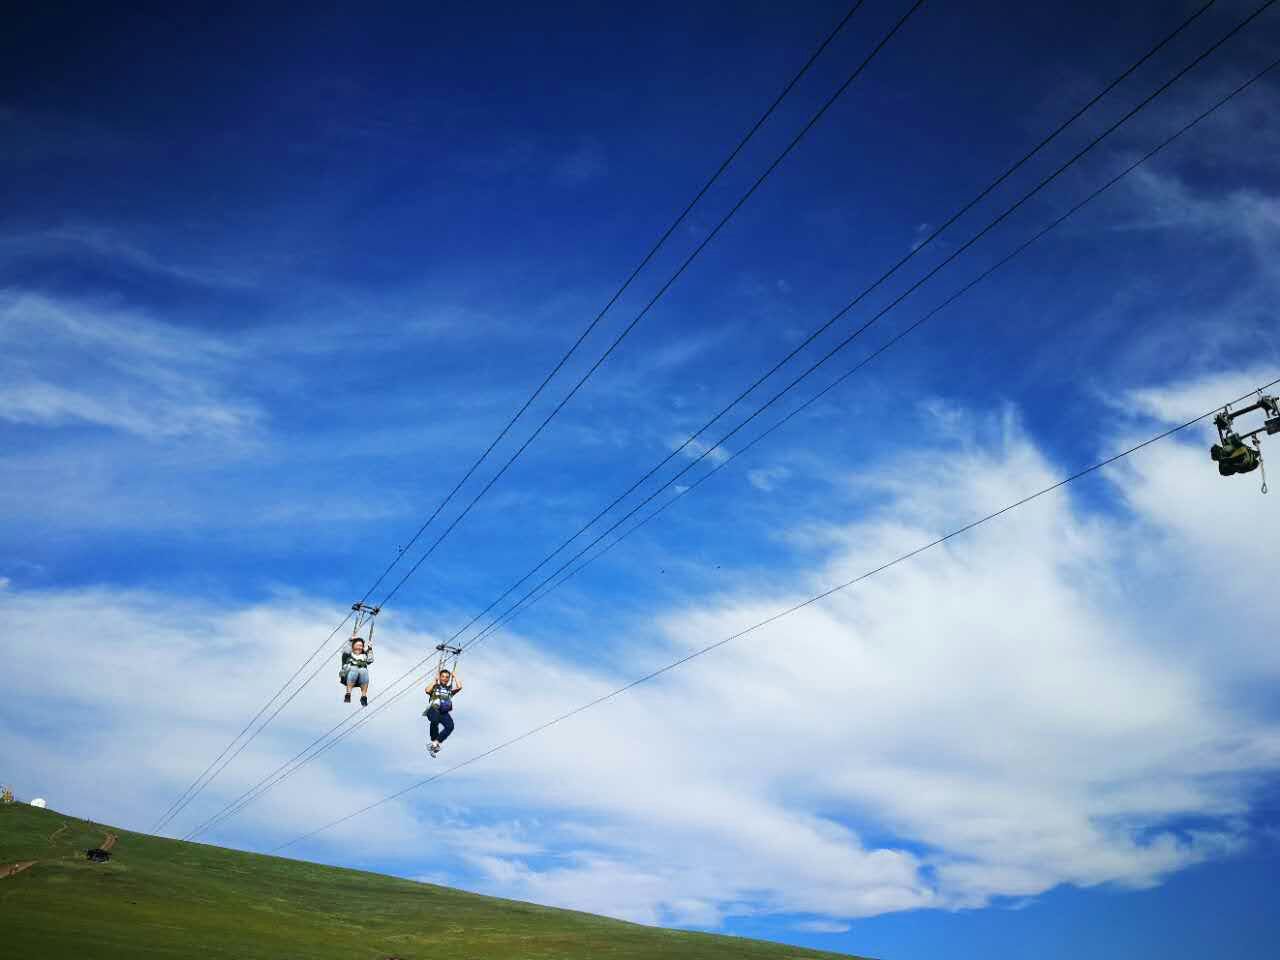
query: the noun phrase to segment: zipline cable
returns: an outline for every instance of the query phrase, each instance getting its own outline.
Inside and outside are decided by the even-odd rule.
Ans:
[[[525,581],[660,470],[696,442],[698,437],[737,405],[930,244],[946,229],[1005,181],[1066,128],[1173,39],[1213,5],[1216,0],[1208,0],[1172,32],[1057,128],[895,263],[840,311],[812,332],[765,373],[750,384],[717,413],[607,505],[464,627],[463,631],[517,589]],[[1206,57],[1275,0],[1269,0],[1266,4],[1200,57]],[[702,452],[704,457],[717,447],[713,443]],[[1188,71],[1199,63],[1199,58],[1183,70]],[[1068,166],[1097,142],[1069,161]],[[1116,126],[1128,119],[1127,115]]]
[[[773,114],[789,94],[866,1],[857,0],[841,19],[709,178],[649,250],[534,391],[511,418],[494,440],[432,513],[365,593],[361,601],[366,601],[426,530],[541,394],[631,285],[706,194]]]
[[[572,355],[702,199],[866,1],[857,0],[837,24],[662,235],[569,349],[479,458],[366,591],[360,602],[365,602],[379,586],[569,360]],[[412,575],[571,399],[693,261],[851,85],[925,0],[918,0],[823,105],[671,277],[546,418],[386,596],[379,606],[385,605]],[[346,623],[345,619],[293,674],[203,772],[164,813],[154,830],[166,825],[228,765],[224,762],[211,776],[207,775],[243,735],[270,707],[306,667],[323,651]],[[248,739],[253,740],[279,712],[279,708]],[[304,685],[317,674],[313,672]]]
[[[834,347],[828,353],[793,380],[784,388],[777,393],[770,399],[759,407],[749,416],[733,429],[716,440],[716,442],[705,445],[705,449],[693,460],[674,476],[661,486],[652,493],[624,515],[610,527],[583,548],[572,557],[558,567],[556,572],[554,572],[533,589],[526,593],[524,597],[498,617],[487,626],[478,634],[462,645],[464,649],[469,649],[477,643],[489,636],[497,627],[499,622],[505,617],[513,616],[517,608],[528,600],[551,582],[565,570],[574,562],[581,557],[602,540],[611,532],[616,529],[647,504],[660,494],[678,481],[698,463],[706,458],[717,449],[722,449],[723,444],[757,416],[782,397],[803,380],[834,356],[843,349],[855,338],[866,330],[880,318],[912,293],[930,278],[958,256],[962,253],[982,236],[1011,214],[1044,187],[1068,168],[1099,143],[1132,117],[1163,92],[1170,89],[1168,88],[1191,69],[1195,67],[1204,59],[1236,33],[1250,22],[1255,17],[1260,14],[1271,5],[1270,0],[1268,0],[1268,3],[1264,4],[1232,29],[1214,45],[1200,55],[1194,60],[1158,88],[1131,110],[1104,131],[1086,146],[1072,157],[1063,165],[1058,169],[1047,177],[1041,180],[1038,185],[1025,195],[1015,204],[1011,206],[990,222],[986,227],[963,244],[942,261],[930,271],[903,292],[869,320],[864,325],[857,329]],[[1274,63],[1248,81],[1236,88],[1209,110],[1200,115],[1195,118],[1176,134],[1157,147],[1148,156],[1154,155],[1159,151],[1186,131],[1198,123],[1206,116],[1240,92],[1255,82],[1275,67]],[[995,267],[980,276],[954,296],[958,297],[974,285],[978,283],[986,276],[1005,262],[1014,256],[1037,239],[1061,222],[1064,216],[1035,236],[1008,257],[1003,261],[997,263]],[[892,341],[878,351],[872,356],[878,356],[878,353],[883,351],[903,337],[918,326],[928,320],[937,310],[934,310],[920,319],[914,324],[891,340]],[[1134,164],[1119,177],[1113,179],[1086,200],[1069,212],[1068,216],[1086,202],[1109,187],[1118,179],[1129,173],[1138,164]],[[471,623],[475,623],[480,617],[472,618]],[[1148,157],[1143,157],[1139,164],[1146,160]],[[494,604],[490,604],[489,609],[492,609]],[[850,375],[855,371],[851,371],[846,375]],[[551,556],[558,552],[559,547]],[[849,311],[849,306],[844,309]],[[944,302],[942,306],[947,306]],[[941,311],[941,306],[937,308]],[[466,630],[467,626],[462,629]],[[512,592],[508,590],[508,594]]]
[[[600,541],[723,445],[748,424],[801,383],[908,297],[1031,199],[1204,60],[1276,1],[1267,0],[1260,7],[1109,126],[975,234],[949,254],[866,321],[833,346],[827,352],[730,430],[711,443],[704,444],[702,452],[558,568],[551,576],[556,576]],[[538,570],[580,535],[606,512],[607,508],[543,559],[533,570]],[[464,632],[532,575],[527,574],[463,627]],[[865,296],[865,291],[838,312],[826,326],[847,313]],[[461,645],[466,649],[476,638]]]
[[[1041,489],[865,572],[778,612],[728,637],[715,641],[592,700],[425,779],[416,782],[379,800],[271,849],[273,854],[339,825],[490,756],[678,668],[692,661],[909,560],[1082,478],[1096,472],[1215,415],[1223,406],[1219,405],[1197,417],[1169,429],[1065,477]],[[1254,395],[1257,391],[1252,390],[1230,403],[1238,403]],[[1278,378],[1258,389],[1263,390],[1280,383]]]
[[[448,534],[542,431],[633,330],[767,179],[865,70],[908,20],[923,4],[925,0],[916,0],[847,78],[811,117],[777,157],[773,160],[716,224],[608,347],[524,442],[428,549],[410,568],[378,605],[382,606],[390,601]]]
[[[1128,119],[1139,110],[1143,108],[1144,106],[1170,86],[1174,82],[1181,76],[1196,65],[1207,56],[1215,49],[1223,43],[1242,28],[1255,17],[1268,7],[1271,3],[1267,3],[1262,6],[1255,11],[1251,16],[1247,18],[1235,27],[1235,28],[1206,51],[1203,54],[1190,64],[1185,67],[1176,75],[1168,81],[1160,88],[1151,95],[1131,111],[1124,117],[1120,120],[1105,132],[1098,138],[1092,143],[1079,153],[1076,156],[1073,160],[1067,163],[1073,162],[1094,146],[1102,139],[1111,133],[1117,127]],[[425,663],[431,657],[427,657],[420,661],[412,667],[404,674],[400,677],[393,681],[392,682],[388,689],[388,693],[392,688],[393,689],[396,684],[400,682],[411,673],[421,667],[421,665]],[[344,725],[349,722],[351,718],[347,718],[346,720],[342,721],[334,728],[329,731],[320,738],[313,742],[314,743],[305,750],[309,750],[326,737],[332,734],[333,730]],[[360,721],[355,724],[357,725],[351,729],[357,728],[365,722],[373,718],[371,717],[380,711],[376,710],[367,715],[362,717]],[[472,621],[461,630],[457,632],[450,638],[450,642],[457,639],[457,637],[461,635],[461,633],[465,631],[468,627],[479,619],[478,617],[472,619]],[[387,706],[391,702],[408,692],[409,688],[405,688],[405,689],[396,694],[392,697],[392,701],[384,701],[384,704],[379,709],[379,710],[383,707]],[[1048,178],[1046,178],[1046,181],[1042,181],[1040,186],[1043,187],[1048,180],[1050,180],[1057,175],[1057,173],[1061,173],[1062,168],[1060,168],[1059,171]],[[597,536],[597,539],[590,544],[589,544],[587,548],[588,550],[596,543],[602,538]],[[652,494],[645,502],[640,504],[639,506],[642,507],[653,498]],[[1187,130],[1191,126],[1198,122],[1202,118],[1197,118],[1197,120],[1192,121],[1192,123],[1188,125]],[[1004,213],[1001,217],[1006,216],[1011,213],[1014,208],[1011,208]],[[1023,202],[1028,199],[1029,195],[1023,198],[1019,203],[1015,205],[1015,208]],[[634,514],[635,510],[626,516],[628,517],[623,517],[621,522],[623,522],[630,516]],[[933,272],[938,272],[936,271],[942,267],[940,266],[945,266],[945,260],[944,263],[939,265]],[[1235,95],[1234,91],[1232,94],[1231,94],[1221,102],[1225,102],[1226,99],[1230,99],[1230,97]],[[1235,92],[1238,92],[1249,84],[1246,84],[1241,87]],[[711,450],[715,449],[715,445],[708,448],[708,452]],[[342,739],[347,734],[343,733],[338,739]],[[995,224],[989,224],[987,229],[990,229]],[[949,259],[954,259],[954,256],[959,254],[960,250]],[[679,479],[676,477],[666,485],[669,486],[671,482],[674,482],[674,479]],[[611,527],[610,530],[614,529],[619,524],[615,524],[614,527]],[[489,605],[491,606],[487,609],[491,609],[496,603]],[[819,364],[826,361],[824,360],[828,358],[825,358],[821,361],[819,361]],[[781,395],[776,395],[773,399],[775,400]],[[289,761],[283,766],[285,766],[294,761]],[[269,775],[267,779],[270,779],[270,777],[276,775],[274,774]],[[253,798],[251,795],[248,799],[250,802]],[[213,819],[217,819],[222,815],[218,815]],[[739,428],[747,422],[744,420],[744,424],[740,424]],[[252,793],[255,788],[251,788],[250,793]],[[583,552],[581,552],[576,556],[581,556]],[[302,763],[308,762],[308,760],[303,760]],[[795,382],[798,382],[798,380],[793,382],[792,386],[794,386]],[[688,468],[686,468],[686,471],[682,471],[682,474],[687,471]],[[606,535],[611,531],[605,531]],[[662,491],[658,490],[660,491],[656,491],[654,495],[657,493]],[[909,289],[907,292],[908,293],[912,292]],[[903,298],[900,296],[899,301]],[[564,569],[563,565],[560,570]],[[924,279],[928,279],[927,275]],[[894,304],[890,304],[891,308]],[[873,318],[873,322],[877,318]],[[757,414],[761,411],[757,410]],[[753,414],[752,416],[753,418],[756,414]],[[233,805],[237,802],[233,801]],[[917,286],[920,285],[918,281]],[[700,456],[699,460],[703,458]],[[527,579],[527,575],[526,577],[522,579]],[[970,244],[973,242],[971,239]],[[556,574],[551,575],[554,577]],[[508,594],[511,592],[509,589]],[[557,575],[558,573],[561,571],[557,571]],[[548,581],[542,581],[545,583]],[[479,638],[473,638],[474,640]],[[327,747],[321,749],[327,749]],[[289,774],[285,774],[286,777]],[[902,295],[905,297],[906,294]],[[528,595],[526,595],[527,600]],[[334,741],[335,743],[338,741]],[[304,753],[306,752],[304,749]],[[296,760],[297,758],[293,758]],[[225,813],[225,807],[224,810]]]
[[[210,776],[210,773],[234,746],[270,707],[306,667],[345,627],[352,617],[349,612],[346,617],[284,683],[197,777],[166,809],[151,828],[153,834],[165,828],[206,785],[224,768],[224,764]],[[238,750],[227,760],[228,764],[238,754]]]
[[[1219,47],[1260,14],[1274,2],[1274,0],[1268,0],[1219,40],[1077,154],[1057,171],[1044,180],[1030,193],[1012,207],[1008,209],[975,237],[937,266],[887,307],[839,344],[816,364],[759,408],[746,420],[742,422],[719,441],[706,447],[700,456],[696,458],[667,483],[652,493],[628,513],[597,537],[551,575],[551,580],[601,540],[650,502],[664,490],[695,466],[713,451],[716,450],[720,444],[733,435],[754,418],[791,390],[811,373],[828,360],[829,358],[849,344],[855,338],[867,329],[889,310],[934,275],[985,234],[987,232],[1012,213],[1024,202],[1058,176],[1067,166],[1069,166],[1090,150],[1098,143],[1162,93],[1182,76],[1196,66]],[[845,307],[830,320],[816,331],[794,351],[757,382],[752,385],[740,396],[744,397],[774,372],[792,356],[815,338],[854,306],[885,279],[891,275],[904,263],[917,253],[930,242],[944,229],[1002,182],[1047,143],[1059,134],[1070,123],[1104,96],[1106,93],[1130,74],[1160,49],[1169,42],[1212,5],[1213,0],[1198,9],[1171,34],[1159,43],[1086,105],[1032,150],[1032,151],[979,194],[973,201],[950,218],[924,242],[918,245],[870,287]],[[456,639],[519,587],[525,581],[596,522],[664,464],[668,462],[677,454],[691,443],[705,429],[717,420],[742,398],[738,398],[687,440],[576,533],[554,550],[527,574],[506,590],[502,595],[472,619],[451,637],[449,642],[453,642]],[[388,596],[388,599],[397,592],[407,579],[414,573],[423,560],[425,560],[425,556],[418,561],[401,580]],[[915,9],[913,6],[881,43],[881,47]],[[410,672],[417,669],[430,657],[426,658],[411,668]],[[406,674],[392,682],[392,687],[408,675]],[[528,598],[529,594],[516,603],[518,605]],[[464,646],[481,638],[473,638]],[[533,589],[530,593],[536,592],[542,585]],[[879,47],[876,48],[870,56],[874,56]],[[402,691],[397,697],[408,691]],[[846,86],[852,79],[846,81]],[[696,249],[694,255],[698,254]],[[445,536],[448,532],[446,529]],[[862,65],[866,65],[866,61]]]
[[[525,608],[554,590],[615,547],[622,541],[687,495],[859,371],[873,360],[958,299],[1094,199],[1197,125],[1224,104],[1280,65],[1279,59],[1238,86],[1231,92],[1083,199],[920,318],[900,331],[862,360],[748,442],[659,506],[597,553],[529,602]],[[521,612],[517,610],[504,616],[502,622],[493,624],[473,640],[472,647]]]
[[[383,607],[417,570],[443,540],[560,410],[654,305],[750,197],[866,68],[924,1],[918,0],[896,23],[835,92],[824,103],[799,132],[688,257],[589,371],[580,379],[570,392],[480,492],[454,520],[378,605]],[[214,775],[226,766],[301,690],[296,690],[222,766]],[[322,664],[302,686],[306,685],[323,668]]]
[[[332,669],[331,664],[322,660],[302,684],[298,685],[284,700],[280,702],[254,734],[241,743],[223,762],[205,784],[206,785],[233,761],[272,720],[277,716],[325,669]],[[191,839],[202,827],[183,835],[183,839]],[[179,808],[170,818],[176,815],[183,808]]]
[[[741,448],[623,533],[603,549],[537,596],[528,595],[521,603],[504,614],[504,622],[569,579],[726,466],[734,459],[764,439],[977,285],[1125,177],[1280,65],[1279,59],[1242,83],[1047,225],[920,318],[905,328],[858,363]],[[352,719],[346,718],[314,741],[306,748],[189,835],[193,836],[234,815],[259,796],[347,736],[412,689],[424,677],[419,677],[415,681],[360,718],[353,726],[310,756],[305,755]],[[396,685],[430,658],[425,658],[388,686],[386,693],[390,693]],[[490,634],[482,633],[472,640],[472,645]]]

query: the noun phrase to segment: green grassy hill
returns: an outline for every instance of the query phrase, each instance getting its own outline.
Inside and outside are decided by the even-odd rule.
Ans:
[[[486,897],[385,876],[137,834],[22,805],[0,805],[0,939],[4,956],[50,960],[131,958],[278,958],[290,960],[383,960],[389,956],[409,960],[594,960],[598,958],[727,958],[757,960],[797,960],[837,955],[742,939],[651,928],[590,915]],[[83,851],[101,845],[108,833],[117,836],[109,864],[88,863]],[[29,861],[35,865],[6,877],[5,866]]]

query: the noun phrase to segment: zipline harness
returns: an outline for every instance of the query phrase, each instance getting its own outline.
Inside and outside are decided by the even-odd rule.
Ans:
[[[341,655],[339,675],[339,683],[346,685],[347,666],[352,656],[354,640],[363,640],[365,654],[371,655],[373,648],[373,636],[376,615],[380,612],[380,607],[372,606],[360,600],[352,604],[352,609],[355,613],[351,637]],[[360,630],[367,626],[367,637],[360,637]]]

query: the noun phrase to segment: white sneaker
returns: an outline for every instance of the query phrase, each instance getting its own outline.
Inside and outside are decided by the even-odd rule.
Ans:
[[[441,746],[439,742],[432,741],[429,748],[429,752],[432,757],[437,756]]]

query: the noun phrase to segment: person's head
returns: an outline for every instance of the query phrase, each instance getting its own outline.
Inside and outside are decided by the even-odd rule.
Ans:
[[[438,674],[438,679],[440,683],[449,684],[452,678],[451,672],[447,669],[441,669]]]
[[[365,641],[359,637],[353,637],[351,643],[352,651],[358,653],[363,653],[365,649]]]

